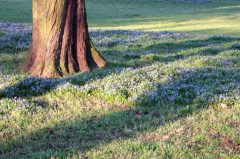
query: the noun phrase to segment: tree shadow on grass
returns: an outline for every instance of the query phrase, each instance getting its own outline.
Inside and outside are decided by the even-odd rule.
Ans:
[[[228,42],[240,41],[240,39],[232,37],[216,36],[210,37],[206,39],[189,40],[185,41],[167,42],[158,43],[157,41],[164,37],[169,37],[176,38],[174,33],[169,32],[162,32],[158,33],[152,32],[142,32],[144,33],[133,31],[92,31],[90,35],[94,38],[101,37],[117,37],[116,39],[106,42],[100,42],[102,41],[96,43],[100,49],[105,47],[109,48],[103,52],[110,61],[109,66],[103,69],[96,69],[89,73],[85,73],[61,79],[41,78],[28,77],[22,80],[16,84],[12,86],[8,87],[3,90],[0,90],[0,98],[7,97],[15,97],[28,98],[40,96],[48,92],[55,90],[59,86],[68,83],[79,86],[83,85],[87,82],[98,79],[101,79],[113,73],[117,73],[126,68],[139,68],[151,65],[155,62],[159,62],[166,63],[189,58],[195,56],[215,56],[222,52],[233,48],[221,48],[218,45]],[[145,46],[139,45],[139,39],[134,39],[137,37],[142,34],[145,36],[149,35],[153,40],[155,39],[156,44]],[[125,40],[129,41],[126,36],[132,37],[133,39],[130,43],[131,44],[126,50],[118,51],[114,50],[114,47],[124,45],[124,43],[119,43],[118,39],[123,37],[120,36],[123,36]],[[189,51],[191,52],[184,55],[184,52],[195,48],[204,48],[196,52]],[[8,64],[12,63],[16,63],[16,59],[9,59]],[[113,55],[107,53],[115,52]],[[127,54],[130,52],[134,52],[134,54]],[[116,61],[111,62],[112,58]],[[218,46],[215,49],[214,46]]]
[[[163,42],[165,41],[158,42],[161,38],[157,37],[156,35],[151,37],[154,43],[146,46],[141,44],[142,42],[137,40],[125,49],[120,51],[115,50],[118,46],[118,42],[113,43],[109,44],[111,45],[105,44],[110,50],[102,51],[107,55],[113,53],[116,55],[114,59],[117,58],[125,62],[117,61],[116,63],[123,66],[128,67],[140,67],[150,65],[154,62],[158,62],[167,63],[187,59],[192,57],[203,56],[209,57],[218,55],[220,53],[225,51],[237,49],[233,46],[221,46],[221,44],[232,43],[239,43],[240,39],[236,37],[220,36],[214,36],[202,39],[188,40],[181,40],[181,35],[179,35],[181,41],[178,40],[178,38],[171,34],[168,36],[172,37],[171,42]],[[109,55],[109,59],[113,59],[110,57]]]
[[[36,130],[25,137],[19,137],[18,139],[5,141],[0,141],[0,154],[1,158],[29,158],[38,157],[49,158],[53,156],[57,158],[65,158],[72,154],[79,154],[84,155],[88,151],[101,145],[107,144],[117,140],[124,140],[133,138],[147,131],[153,131],[167,124],[184,118],[192,113],[196,113],[206,108],[208,104],[220,101],[222,96],[229,95],[235,91],[239,91],[240,79],[240,75],[233,69],[225,69],[207,68],[205,69],[183,70],[180,74],[179,78],[163,83],[156,83],[157,89],[154,95],[150,92],[138,96],[139,100],[135,103],[136,107],[129,108],[114,112],[98,117],[94,117],[83,119],[77,119],[74,121],[69,122],[67,121],[52,127]],[[154,120],[160,118],[162,120]]]
[[[192,113],[198,112],[205,108],[210,103],[205,101],[215,102],[221,99],[220,95],[230,94],[239,89],[238,85],[240,80],[239,74],[233,69],[227,68],[217,70],[212,68],[205,68],[207,69],[183,70],[180,74],[181,78],[175,79],[165,83],[156,83],[156,90],[152,92],[143,92],[137,98],[136,107],[128,108],[98,117],[94,117],[67,122],[67,121],[45,129],[40,129],[28,134],[26,138],[19,135],[18,139],[12,139],[0,142],[0,158],[24,158],[40,156],[48,158],[52,155],[58,157],[66,157],[70,154],[75,154],[79,152],[84,153],[102,144],[107,144],[115,140],[128,139],[133,138],[147,131],[153,131],[167,124],[186,117]],[[70,78],[62,79],[55,79],[27,78],[14,85],[3,90],[0,94],[0,98],[10,98],[17,97],[30,99],[30,98],[43,95],[48,92],[53,91],[59,86],[68,83],[78,86],[82,86],[90,80],[100,79],[105,77],[112,73],[119,73],[123,68],[134,67],[131,65],[120,65],[117,63],[112,63],[112,66],[102,69],[97,69],[90,73],[82,74]],[[192,48],[204,47],[210,45],[217,45],[226,42],[231,42],[239,39],[224,37],[213,37],[208,39],[187,41],[177,43],[173,42],[165,44],[158,44],[142,48],[141,46],[129,50],[131,51],[138,52],[162,50],[169,50],[164,53],[169,54],[170,58],[156,59],[147,63],[150,65],[154,62],[159,61],[164,62],[168,62],[186,58],[186,56],[177,55],[178,52]],[[196,53],[187,57],[199,55],[203,55],[216,56],[221,50],[208,48],[202,52]],[[131,61],[133,57],[138,62],[138,57],[128,56],[124,56],[128,49],[123,52],[117,52],[126,60],[123,62]],[[162,118],[157,122],[153,119]],[[116,44],[111,44],[113,48]],[[103,44],[104,47],[109,44]],[[142,64],[137,67],[143,67]],[[49,105],[47,102],[43,105]]]
[[[58,88],[60,86],[66,84],[72,84],[77,86],[81,86],[88,82],[99,79],[101,79],[112,73],[121,71],[124,68],[110,68],[110,66],[107,67],[103,69],[94,69],[92,72],[88,73],[81,73],[81,74],[70,77],[62,78],[45,78],[31,77],[27,77],[17,83],[2,90],[0,90],[0,99],[3,98],[12,98],[16,97],[25,98],[30,99],[28,98],[37,97],[43,95]]]

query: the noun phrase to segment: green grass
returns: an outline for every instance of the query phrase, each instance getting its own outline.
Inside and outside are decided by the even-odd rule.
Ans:
[[[21,23],[30,23],[32,18],[31,8],[32,2],[31,4],[31,0],[1,0],[0,3],[0,21],[18,22]]]
[[[72,78],[64,78],[57,86],[62,88],[50,87],[44,79],[31,79],[19,71],[18,67],[22,62],[26,52],[9,53],[9,47],[6,53],[0,53],[0,65],[1,71],[0,82],[1,90],[6,92],[0,93],[1,100],[0,105],[0,158],[48,158],[52,157],[59,158],[153,158],[203,158],[209,158],[214,159],[222,157],[232,159],[240,158],[239,151],[240,103],[239,99],[240,69],[239,57],[240,51],[232,46],[240,42],[239,39],[224,37],[181,35],[170,35],[162,38],[157,36],[145,34],[135,37],[129,33],[131,42],[126,34],[115,34],[109,33],[108,36],[93,36],[93,40],[99,43],[105,42],[97,47],[110,62],[109,66],[103,69],[97,69],[92,72],[77,75]],[[162,98],[154,101],[143,95],[141,91],[149,86],[150,92],[154,84],[158,84],[166,91],[179,93],[178,98],[172,101]],[[207,95],[202,99],[196,93],[201,90],[191,89],[199,86],[202,91],[201,95]],[[116,85],[118,82],[122,88],[111,88],[111,84]],[[140,99],[134,102],[131,97],[136,96]],[[40,86],[44,92],[35,91]],[[120,71],[125,68],[132,68],[132,70]],[[131,88],[138,88],[132,92]],[[97,86],[92,89],[91,85]],[[116,41],[121,38],[121,42]],[[188,97],[192,100],[187,101]],[[156,74],[160,75],[156,78]]]
[[[223,158],[228,159],[239,159],[240,131],[240,51],[239,47],[240,39],[226,36],[211,36],[219,34],[239,36],[239,0],[214,0],[210,3],[202,4],[185,4],[164,0],[157,2],[141,3],[137,0],[123,0],[119,1],[107,0],[87,0],[89,23],[92,28],[110,29],[110,31],[93,33],[92,37],[98,49],[110,63],[105,69],[96,69],[88,73],[80,73],[72,77],[65,77],[61,79],[42,79],[29,77],[19,69],[28,51],[15,49],[18,39],[13,38],[13,44],[6,47],[1,46],[0,55],[0,159],[19,158],[39,158],[48,159],[52,157],[58,159],[73,158],[100,158],[104,159],[111,158],[121,159],[126,158],[163,158],[184,159],[188,158],[209,159]],[[31,0],[0,0],[0,21],[6,21],[24,23],[31,23]],[[113,31],[119,29],[127,29],[163,31],[173,31],[195,33],[202,35],[184,34],[131,32],[123,32]],[[2,32],[0,27],[0,37],[9,33]]]
[[[0,37],[4,35],[4,32],[0,31]]]
[[[209,3],[200,4],[182,3],[177,3],[173,1],[162,0],[158,1],[148,1],[148,3],[141,3],[141,1],[135,0],[123,0],[119,1],[109,0],[88,0],[87,5],[90,27],[114,29],[135,29],[140,30],[169,31],[174,31],[207,34],[215,35],[215,34],[239,36],[240,20],[240,14],[239,12],[240,4],[238,0],[214,0]],[[3,21],[19,22],[24,23],[31,23],[31,0],[0,0],[0,20]]]

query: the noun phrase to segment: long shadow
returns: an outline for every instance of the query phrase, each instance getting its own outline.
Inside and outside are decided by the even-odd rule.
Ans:
[[[229,37],[219,36],[214,36],[206,39],[200,40],[191,40],[176,42],[168,42],[158,43],[148,46],[143,46],[139,45],[139,41],[135,38],[140,35],[149,35],[155,42],[166,36],[169,37],[176,38],[174,34],[170,33],[162,32],[159,33],[151,32],[121,31],[118,30],[114,31],[92,31],[91,35],[95,40],[99,37],[111,37],[113,36],[118,37],[124,36],[123,40],[120,44],[118,39],[106,42],[96,42],[96,45],[100,48],[109,48],[103,51],[103,53],[108,60],[119,58],[117,62],[110,62],[109,66],[103,69],[96,69],[89,73],[80,74],[75,76],[61,79],[56,79],[38,78],[28,77],[22,80],[16,84],[12,86],[8,87],[3,90],[0,90],[0,98],[7,97],[14,97],[29,98],[39,96],[44,94],[55,89],[60,85],[66,83],[70,83],[79,86],[83,85],[91,80],[97,79],[101,79],[109,75],[109,74],[118,72],[125,68],[136,68],[145,66],[150,65],[155,62],[172,62],[177,60],[186,59],[193,56],[215,56],[221,52],[231,48],[221,49],[223,48],[207,48],[193,54],[183,55],[178,52],[186,50],[210,46],[219,45],[223,43],[236,41],[240,41],[240,38]],[[129,37],[129,35],[133,39],[130,46],[126,50],[118,51],[114,50],[114,47],[117,46],[124,45],[124,40],[128,40]],[[140,58],[151,53],[152,59],[147,59],[143,62]],[[129,55],[128,52],[134,52],[138,54]],[[166,55],[166,57],[162,57],[158,55]],[[114,52],[114,55],[109,54]],[[135,64],[132,63],[133,60]]]
[[[166,63],[189,58],[189,57],[200,56],[215,56],[222,52],[233,49],[239,49],[233,46],[225,48],[221,48],[221,44],[233,42],[239,43],[240,39],[239,37],[219,36],[214,36],[204,39],[199,40],[199,39],[194,40],[178,41],[176,37],[170,33],[169,33],[168,37],[174,38],[173,42],[158,42],[163,37],[160,35],[153,35],[151,40],[154,41],[154,44],[146,46],[142,45],[137,41],[131,45],[125,50],[117,51],[115,49],[118,45],[117,41],[101,45],[109,48],[109,50],[103,51],[107,54],[113,53],[119,58],[125,61],[125,65],[127,63],[133,64],[136,63],[135,67],[141,66],[150,65],[154,62],[162,62]],[[198,49],[198,51],[193,51],[194,49]],[[145,59],[146,60],[142,60],[142,58]]]
[[[71,154],[84,153],[91,149],[103,144],[107,144],[115,140],[123,140],[136,137],[136,135],[144,133],[146,131],[153,131],[167,124],[186,117],[192,113],[196,113],[206,108],[206,101],[212,101],[208,97],[212,99],[219,100],[219,95],[223,95],[235,91],[236,87],[232,87],[232,84],[228,84],[224,77],[229,75],[228,80],[239,84],[240,75],[234,74],[234,70],[229,69],[221,70],[210,68],[206,69],[197,69],[189,71],[182,71],[179,78],[162,84],[158,84],[157,98],[156,99],[149,93],[145,94],[145,98],[141,98],[141,102],[135,104],[139,106],[104,115],[98,118],[84,119],[58,124],[53,127],[37,130],[23,138],[19,137],[17,140],[0,141],[0,158],[7,158],[11,155],[11,158],[32,158],[33,156],[38,156],[44,158],[50,158],[49,154],[57,158],[65,158]],[[203,98],[203,100],[199,102],[199,97],[204,95],[208,98]],[[170,91],[170,94],[166,95],[167,91]],[[192,106],[186,109],[186,105]],[[157,118],[162,118],[160,120],[153,120]],[[47,155],[41,152],[48,152],[48,155]],[[177,96],[176,98],[172,98],[172,96]],[[180,111],[182,107],[184,111]],[[174,92],[179,93],[181,94],[175,94]],[[173,94],[171,96],[171,89]],[[20,152],[17,154],[14,152]]]
[[[70,77],[62,78],[63,79],[55,78],[47,78],[27,77],[25,78],[19,82],[12,86],[6,87],[5,89],[1,90],[0,91],[0,99],[3,98],[13,98],[13,97],[30,98],[40,96],[46,93],[54,90],[58,88],[58,86],[63,85],[69,83],[77,86],[81,86],[88,82],[92,81],[92,80],[104,78],[106,76],[117,71],[119,71],[123,69],[121,68],[109,68],[112,66],[107,66],[107,68],[103,69],[96,69],[94,70],[90,73],[84,73]]]
[[[0,141],[0,158],[9,158],[9,156],[16,158],[31,158],[33,154],[38,155],[42,155],[42,151],[50,152],[57,157],[66,157],[70,154],[79,152],[84,153],[89,150],[96,147],[101,144],[106,144],[119,139],[128,139],[133,137],[146,131],[152,131],[168,123],[176,121],[189,115],[200,111],[206,107],[203,106],[209,104],[203,101],[211,101],[209,98],[217,100],[221,97],[217,96],[230,93],[239,88],[233,87],[226,89],[227,83],[224,77],[229,76],[229,80],[239,84],[240,79],[239,75],[228,69],[224,71],[219,71],[219,76],[208,74],[215,70],[210,69],[202,70],[197,69],[189,71],[182,71],[180,76],[184,77],[162,84],[157,82],[157,92],[143,92],[144,98],[138,99],[139,102],[135,103],[136,107],[129,109],[116,112],[96,118],[89,118],[62,123],[50,128],[37,130],[26,137],[14,140]],[[40,96],[55,89],[59,86],[65,83],[69,83],[78,86],[83,85],[91,80],[104,78],[110,74],[121,71],[123,68],[132,67],[131,65],[123,67],[113,63],[112,66],[102,69],[97,69],[90,73],[82,74],[76,76],[63,79],[42,79],[29,77],[12,86],[0,91],[0,98],[11,98],[15,97],[28,98]],[[210,45],[215,45],[227,42],[238,41],[239,39],[227,37],[212,37],[208,39],[168,43],[163,45],[161,43],[143,48],[141,46],[131,49],[131,51],[162,50],[172,50],[173,54],[171,61],[178,60],[187,57],[182,57],[174,54],[180,51],[192,48],[204,47]],[[220,51],[211,49],[209,51],[201,52],[190,56],[201,55],[206,55],[206,52],[210,55],[217,55]],[[117,52],[128,61],[139,57],[124,57],[124,53],[128,50],[121,52]],[[152,119],[161,117],[164,116],[162,120],[157,122]],[[110,44],[99,44],[99,47],[105,47]],[[110,48],[119,45],[112,42]],[[185,105],[193,105],[193,107],[185,109]],[[18,157],[14,152],[21,152]],[[160,59],[164,62],[168,62],[167,59]],[[172,51],[164,52],[171,55]],[[179,111],[182,107],[184,111]],[[137,33],[132,32],[133,36]],[[42,156],[48,158],[51,156]],[[31,153],[27,150],[30,148]],[[194,77],[198,77],[197,81]],[[98,36],[96,31],[95,36]],[[103,32],[103,35],[108,34]],[[204,98],[201,100],[202,95]],[[149,62],[154,62],[159,60]]]
[[[233,37],[215,36],[213,36],[206,39],[197,40],[199,39],[194,40],[190,40],[178,42],[164,42],[158,43],[160,42],[155,41],[156,43],[146,47],[144,46],[137,46],[137,48],[130,48],[126,50],[126,52],[129,51],[139,52],[145,54],[143,53],[147,51],[151,52],[151,51],[156,54],[156,50],[159,54],[174,54],[184,50],[191,49],[199,48],[204,47],[217,45],[222,44],[227,42],[240,41],[240,38],[236,37],[231,38]],[[106,44],[105,45],[109,47],[113,47],[118,45],[117,41],[116,43]],[[160,38],[156,40],[160,40],[162,38]],[[111,50],[108,52],[112,51],[114,50]],[[120,51],[119,54],[121,53]]]

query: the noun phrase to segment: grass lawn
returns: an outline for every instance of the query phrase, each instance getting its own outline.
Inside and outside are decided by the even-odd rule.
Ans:
[[[212,0],[212,2],[199,4],[197,3],[178,3],[173,0],[161,0],[157,1],[147,0],[123,0],[119,1],[113,0],[88,0],[87,5],[89,21],[91,27],[113,29],[135,29],[139,30],[168,31],[174,31],[207,34],[215,35],[215,34],[239,36],[240,29],[240,4],[239,0]],[[31,23],[31,0],[0,0],[0,21],[6,21],[26,23]]]
[[[21,37],[13,38],[12,44],[1,49],[0,60],[0,142],[0,158],[44,158],[48,159],[53,156],[55,158],[142,158],[184,158],[210,158],[214,159],[219,158],[238,159],[240,155],[239,145],[240,121],[240,49],[239,45],[240,39],[236,38],[202,35],[181,34],[168,32],[162,33],[156,33],[125,31],[92,31],[91,35],[98,48],[110,63],[108,67],[90,72],[60,79],[41,79],[29,77],[24,74],[18,69],[27,51],[15,50],[18,41]]]
[[[209,3],[198,4],[186,3],[177,3],[170,0],[153,1],[137,0],[87,0],[88,14],[91,30],[91,36],[97,48],[109,62],[108,66],[102,69],[96,69],[88,73],[80,73],[74,76],[69,76],[58,79],[46,79],[30,77],[19,69],[24,60],[31,40],[31,29],[29,25],[9,24],[0,23],[0,159],[14,159],[37,158],[48,159],[52,157],[56,159],[73,159],[77,158],[92,159],[125,159],[137,158],[144,159],[151,158],[164,159],[168,158],[177,159],[195,158],[200,159],[240,159],[240,48],[239,13],[240,3],[236,0],[213,0]],[[22,23],[31,23],[31,0],[0,0],[0,21],[6,21]],[[149,31],[172,31],[174,32],[148,32]]]

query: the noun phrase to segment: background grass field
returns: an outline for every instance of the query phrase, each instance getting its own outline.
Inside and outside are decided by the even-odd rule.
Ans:
[[[114,0],[87,0],[87,8],[90,27],[114,29],[135,29],[140,30],[169,31],[173,31],[188,32],[204,34],[221,34],[238,36],[240,31],[240,2],[237,0],[213,0],[209,3],[178,3],[173,0],[162,0],[156,1],[148,0],[122,0],[118,1]],[[0,20],[3,21],[19,22],[24,23],[31,23],[31,0],[0,0]]]

